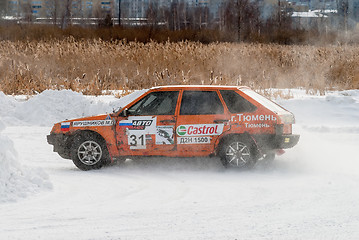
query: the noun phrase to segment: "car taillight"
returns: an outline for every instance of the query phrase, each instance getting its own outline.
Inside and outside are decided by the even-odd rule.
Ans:
[[[283,134],[292,134],[292,124],[284,124],[283,127]]]
[[[285,124],[285,125],[289,124],[293,124],[295,123],[295,119],[293,114],[289,113],[287,114],[283,114],[279,115],[279,123],[281,124]]]

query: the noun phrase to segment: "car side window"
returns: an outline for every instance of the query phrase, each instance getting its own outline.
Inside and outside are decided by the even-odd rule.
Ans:
[[[219,114],[223,114],[224,110],[223,106],[218,96],[217,92],[213,91],[184,91],[183,94],[180,111],[180,115],[202,115]]]
[[[141,116],[146,115],[174,115],[176,107],[179,91],[160,91],[158,92],[153,92],[147,95],[132,106],[128,110],[129,115]]]
[[[220,90],[220,92],[226,105],[228,109],[231,113],[251,112],[252,112],[256,110],[256,106],[251,103],[236,92],[231,90]]]

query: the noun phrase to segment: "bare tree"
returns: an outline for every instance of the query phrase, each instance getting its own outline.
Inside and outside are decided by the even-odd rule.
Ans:
[[[177,0],[173,0],[171,4],[171,17],[170,26],[171,30],[179,30],[179,26],[178,11],[178,2]]]
[[[101,3],[99,2],[95,2],[92,8],[93,8],[93,17],[98,19],[102,19],[106,17],[105,16],[102,8],[101,7]]]
[[[48,9],[47,14],[48,14],[47,17],[52,18],[52,21],[54,25],[57,25],[58,18],[60,14],[60,0],[50,0],[45,2],[45,7]]]
[[[0,16],[7,14],[6,13],[7,5],[7,1],[0,1]]]
[[[165,26],[168,29],[170,29],[170,19],[172,19],[171,16],[171,11],[169,7],[165,6],[160,6],[159,9],[159,18],[158,16],[159,22],[160,24]]]
[[[337,1],[337,6],[340,22],[340,29],[344,29],[346,33],[348,29],[348,23],[349,5],[348,0],[341,0]]]
[[[118,22],[119,26],[121,26],[121,22],[122,12],[121,0],[118,0]]]
[[[158,3],[150,2],[148,8],[146,12],[147,24],[153,27],[157,26],[159,14],[158,13]]]
[[[68,26],[70,19],[71,21],[72,13],[72,4],[73,0],[64,0],[62,1],[63,7],[63,9],[61,23],[61,28],[64,29]]]
[[[235,10],[234,12],[235,5],[234,0],[229,0],[222,6],[223,12],[223,17],[222,15],[223,21],[222,20],[223,25],[223,29],[226,31],[230,32],[234,30],[235,28]]]
[[[99,26],[104,27],[112,27],[114,23],[113,21],[114,11],[114,7],[115,5],[113,1],[111,0],[112,1],[108,1],[107,0],[105,5],[104,6],[102,2],[96,2],[96,3],[93,7],[93,16],[99,21],[97,21]],[[108,4],[107,4],[108,2],[110,3]]]
[[[200,29],[207,28],[209,23],[208,20],[209,22],[209,11],[208,7],[203,7],[199,6],[201,7],[197,7],[198,15],[199,16],[198,27]]]
[[[222,19],[220,21],[222,25],[222,29],[229,33],[233,33],[233,40],[241,41],[248,40],[254,36],[259,34],[261,25],[260,12],[259,7],[255,1],[247,0],[227,0],[221,8],[222,15],[221,16]]]
[[[237,37],[238,41],[240,41],[248,39],[252,33],[256,32],[258,26],[258,22],[260,14],[259,9],[256,3],[249,0],[237,0],[236,6],[237,18]]]
[[[72,5],[72,12],[71,10],[72,14],[72,17],[78,18],[82,18],[84,17],[83,4],[83,0],[73,0]]]
[[[32,7],[30,2],[25,2],[21,4],[21,8],[23,15],[24,22],[25,21],[29,23],[32,22]]]

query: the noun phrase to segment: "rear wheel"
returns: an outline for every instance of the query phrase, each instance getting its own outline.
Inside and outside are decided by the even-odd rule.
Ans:
[[[85,133],[77,135],[74,139],[71,150],[71,157],[75,165],[80,169],[85,171],[94,169],[98,169],[108,163],[109,156],[106,145],[104,140],[90,133]]]
[[[275,152],[268,152],[264,154],[263,155],[259,160],[260,165],[266,167],[267,167],[271,166],[275,158]]]
[[[239,168],[250,168],[254,166],[257,160],[256,155],[256,149],[255,145],[248,140],[244,138],[238,137],[232,137],[226,140],[225,140],[221,147],[220,152],[220,156],[222,164],[226,167]]]
[[[274,161],[275,157],[275,153],[274,152],[271,152],[264,154],[262,161],[266,162],[267,163],[272,163]]]

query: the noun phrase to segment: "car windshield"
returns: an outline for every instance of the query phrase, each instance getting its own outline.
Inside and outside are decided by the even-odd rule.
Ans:
[[[148,89],[144,89],[142,90],[137,90],[127,95],[123,96],[118,100],[116,100],[117,107],[114,108],[114,113],[117,113],[121,111],[123,107],[127,105],[142,95],[148,91],[150,90]]]

